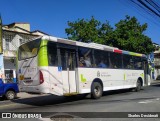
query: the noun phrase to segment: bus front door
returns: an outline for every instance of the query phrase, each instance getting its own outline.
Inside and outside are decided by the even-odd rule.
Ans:
[[[65,94],[76,93],[77,91],[76,76],[76,70],[75,72],[76,64],[76,51],[73,49],[67,49],[61,48],[60,50],[61,60],[62,72],[63,88],[63,92],[65,96]]]

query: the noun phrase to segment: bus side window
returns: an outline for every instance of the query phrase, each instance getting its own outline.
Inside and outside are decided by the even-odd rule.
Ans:
[[[127,55],[124,54],[123,57],[123,65],[125,69],[134,69],[134,61],[133,56]]]
[[[79,49],[78,49],[78,54],[79,54],[79,67],[82,67],[83,66],[83,67],[92,67],[93,66],[92,49],[89,49],[89,48],[79,47]],[[81,60],[83,64],[81,64]],[[84,59],[82,60],[82,59]],[[83,60],[85,60],[83,61]],[[84,64],[84,63],[86,63]]]
[[[116,53],[111,52],[110,55],[110,68],[122,68],[122,54]]]
[[[76,55],[75,51],[71,50],[69,51],[68,52],[68,65],[70,70],[74,70],[76,66],[76,57],[75,53]]]
[[[48,45],[48,60],[49,66],[57,66],[58,64],[58,60],[57,51],[57,47],[55,43],[51,42],[49,42]]]
[[[66,53],[66,50],[62,48],[60,49],[61,61],[62,70],[67,70],[67,66],[68,64],[67,65],[68,59],[67,61],[68,55],[68,53]]]
[[[134,63],[134,68],[137,69],[142,69],[142,61],[140,57],[133,56],[135,57],[133,57]]]
[[[57,56],[55,53],[51,55],[49,55],[49,66],[57,66]]]
[[[108,53],[107,51],[95,50],[94,51],[94,55],[95,63],[95,67],[102,68],[107,68],[109,64],[108,58],[109,60]]]
[[[85,67],[86,65],[84,59],[84,57],[80,57],[79,62],[79,66],[81,67]]]

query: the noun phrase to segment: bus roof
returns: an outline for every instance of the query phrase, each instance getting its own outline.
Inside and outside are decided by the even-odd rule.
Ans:
[[[46,40],[62,43],[72,45],[84,47],[92,48],[96,49],[109,51],[117,53],[130,55],[142,57],[148,57],[144,54],[143,54],[127,51],[118,49],[118,48],[105,45],[94,43],[87,43],[75,41],[62,38],[55,37],[51,36],[40,36],[42,37],[38,37],[42,39],[42,40]]]

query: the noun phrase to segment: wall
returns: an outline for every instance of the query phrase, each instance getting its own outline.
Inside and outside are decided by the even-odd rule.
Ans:
[[[15,26],[17,26],[28,31],[30,31],[30,24],[24,23],[20,24],[15,24]]]
[[[14,62],[12,58],[12,60],[10,59],[4,59],[4,68],[7,69],[15,69],[16,71],[16,63],[14,59]]]

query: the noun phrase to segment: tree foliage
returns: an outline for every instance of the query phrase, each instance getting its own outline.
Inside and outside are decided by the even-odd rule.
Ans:
[[[116,27],[114,31],[114,40],[116,40],[116,43],[115,41],[114,46],[118,47],[120,49],[127,50],[140,53],[144,53],[146,54],[151,52],[154,51],[154,47],[150,38],[145,35],[144,36],[144,32],[147,28],[147,24],[146,23],[141,25],[135,17],[125,16],[127,17],[123,20],[121,20],[115,25]]]
[[[83,42],[93,42],[101,44],[107,44],[108,39],[109,40],[111,40],[112,35],[113,31],[113,28],[108,24],[110,23],[106,21],[106,23],[101,24],[101,22],[97,20],[93,17],[89,20],[79,19],[77,20],[79,21],[71,22],[68,21],[68,24],[69,28],[66,28],[65,31],[67,33],[68,37],[68,39],[70,39]]]
[[[154,51],[154,47],[150,38],[145,35],[144,36],[144,32],[147,28],[147,24],[146,23],[141,25],[135,17],[125,16],[127,17],[123,20],[121,20],[116,24],[115,25],[115,29],[113,29],[107,20],[105,23],[101,23],[101,22],[97,20],[93,17],[89,20],[79,19],[76,21],[72,22],[68,21],[68,25],[69,27],[65,29],[66,34],[67,32],[68,39],[85,42],[93,42],[101,44],[109,45],[111,46],[118,47],[119,49],[131,51],[135,52],[148,54],[149,53],[153,51]]]

